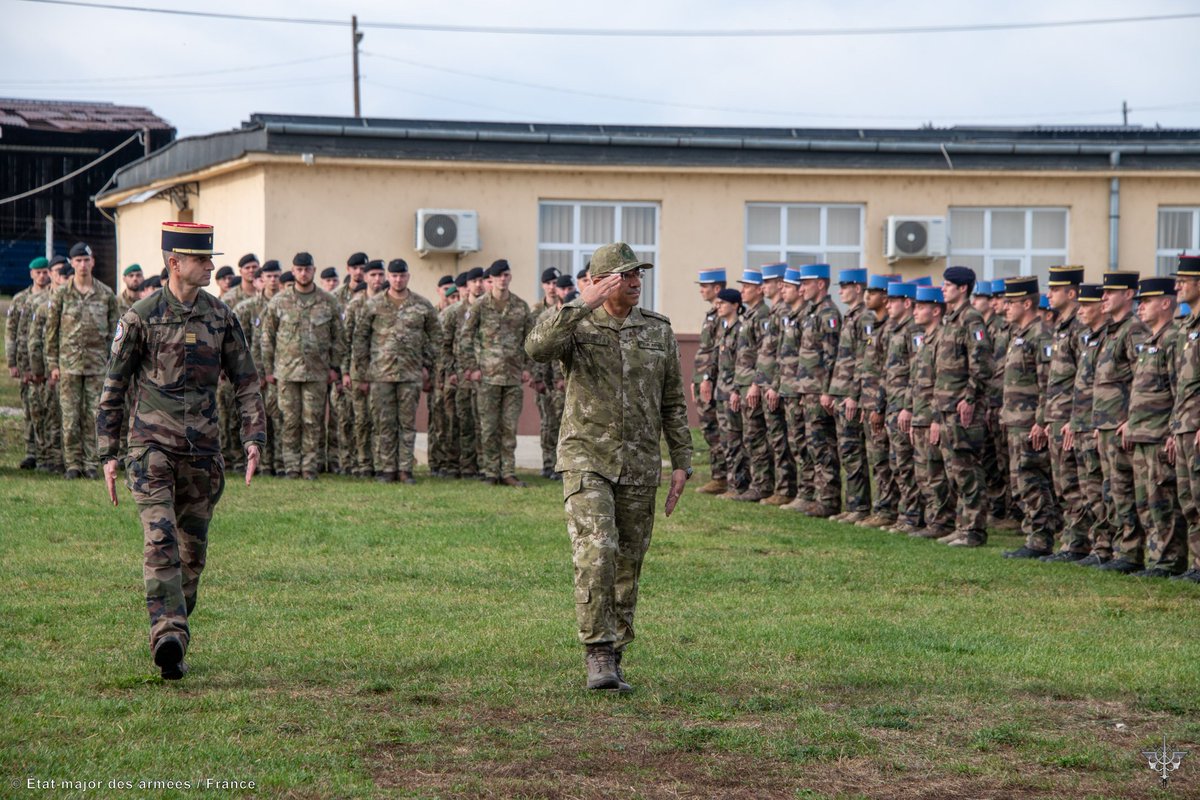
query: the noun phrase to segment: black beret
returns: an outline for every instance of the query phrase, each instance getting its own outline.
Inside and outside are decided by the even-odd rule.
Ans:
[[[961,286],[973,286],[976,281],[976,276],[973,270],[967,267],[961,266],[951,266],[945,270],[943,276],[946,281]]]
[[[260,279],[264,273],[264,269],[260,266],[260,267],[255,268],[253,275],[253,279]]]
[[[455,285],[460,287],[465,287],[468,279],[468,272],[464,271],[455,276],[454,281]]]
[[[60,275],[64,277],[70,277],[74,275],[74,268],[69,264],[65,265],[60,272]]]
[[[336,268],[332,267],[327,267],[319,274],[322,279],[334,278],[338,278],[338,274]]]
[[[368,261],[364,270],[368,272],[378,270],[383,271],[385,268],[384,262],[380,259]]]
[[[230,276],[234,274],[232,267],[228,266],[223,266],[218,269],[215,275],[216,279],[220,280],[221,279]]]
[[[467,274],[467,280],[477,280],[485,277],[485,270],[481,267],[478,266],[471,269]]]
[[[365,282],[360,282],[352,287],[351,292],[356,293],[366,290],[367,287]]]
[[[230,280],[229,288],[235,288],[241,285],[242,281],[241,276],[235,276]]]
[[[561,275],[556,280],[554,285],[558,288],[568,288],[574,286],[574,282],[570,275]]]
[[[271,259],[265,262],[261,268],[263,273],[277,273],[281,271],[281,268],[278,260]]]
[[[491,266],[488,268],[487,275],[490,277],[495,277],[506,271],[510,271],[510,266],[506,259],[500,259],[493,262]]]
[[[739,304],[739,307],[742,303],[742,297],[740,291],[731,288],[727,288],[721,290],[718,294],[718,299],[726,302]]]
[[[68,263],[68,258],[62,255],[55,255],[50,259],[49,263],[49,267],[53,267],[57,265]]]
[[[590,265],[590,260],[586,266],[576,274],[576,279],[582,279],[587,276]]]
[[[141,288],[157,289],[161,287],[162,282],[160,276],[154,275],[144,281]]]
[[[568,303],[570,302],[578,296],[578,291],[572,290],[563,298],[563,302]]]
[[[290,271],[286,271],[281,274],[280,279],[281,284],[293,283],[295,279],[293,273]]]
[[[387,269],[388,273],[397,274],[409,272],[407,263],[404,259],[398,258],[388,262]]]
[[[92,249],[86,244],[82,242],[78,242],[70,248],[69,255],[72,258],[84,256],[92,256]]]
[[[550,267],[542,272],[541,278],[541,282],[544,283],[555,281],[561,274],[560,270],[555,267]]]
[[[357,252],[348,257],[347,266],[365,266],[369,260],[368,256],[362,252]]]
[[[239,268],[251,262],[257,263],[258,259],[256,255],[252,253],[247,253],[241,257],[238,261],[238,266]]]
[[[300,267],[310,267],[314,265],[314,261],[312,255],[307,252],[301,251],[294,256],[293,261],[293,266]]]
[[[455,281],[454,277],[450,275],[443,275],[438,279],[437,285],[439,288],[454,283]]]

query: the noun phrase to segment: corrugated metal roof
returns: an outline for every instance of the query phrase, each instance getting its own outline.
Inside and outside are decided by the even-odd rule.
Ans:
[[[0,98],[0,127],[8,126],[36,130],[67,132],[102,131],[134,131],[146,128],[153,130],[172,130],[172,125],[144,107],[116,105],[111,103],[76,101],[53,101],[45,100]]]

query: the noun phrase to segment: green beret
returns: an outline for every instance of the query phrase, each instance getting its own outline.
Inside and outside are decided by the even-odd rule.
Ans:
[[[30,262],[28,267],[30,270],[45,269],[49,267],[49,261],[44,257],[37,257]]]
[[[127,276],[134,272],[141,272],[142,269],[139,264],[134,263],[125,268],[122,275]]]

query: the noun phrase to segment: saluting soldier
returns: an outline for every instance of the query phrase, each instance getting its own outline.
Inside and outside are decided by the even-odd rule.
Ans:
[[[924,526],[908,535],[913,537],[937,539],[955,532],[955,492],[948,477],[942,451],[930,438],[933,425],[937,375],[936,354],[938,340],[946,328],[942,325],[946,310],[943,290],[938,287],[918,287],[913,312],[913,319],[919,330],[913,338],[914,355],[911,368],[908,404],[901,412],[898,420],[901,430],[909,433],[914,448],[914,473],[924,500]]]
[[[206,562],[209,522],[225,486],[216,411],[217,373],[224,373],[235,387],[247,464],[245,479],[248,486],[264,440],[265,415],[257,375],[238,322],[229,307],[199,289],[209,283],[213,267],[213,230],[210,225],[168,222],[162,225],[161,247],[170,278],[165,288],[138,302],[123,316],[115,331],[96,424],[109,498],[114,506],[118,503],[115,483],[126,392],[136,385],[135,422],[130,428],[130,454],[125,479],[135,501],[143,527],[145,596],[150,622],[150,650],[164,680],[180,679],[187,670],[184,659],[192,635],[189,620],[196,607],[199,581]]]
[[[790,309],[781,299],[787,265],[783,263],[763,265],[763,291],[770,308],[767,324],[759,344],[754,381],[748,391],[746,402],[762,406],[768,446],[772,457],[774,479],[773,494],[759,501],[763,505],[782,506],[793,501],[796,495],[796,462],[791,450],[785,408],[777,404],[765,403],[767,391],[777,383],[779,341],[782,335],[783,321]]]
[[[859,318],[861,349],[854,378],[850,385],[850,391],[843,403],[847,417],[858,416],[864,423],[867,456],[874,485],[874,499],[869,516],[852,524],[861,527],[887,528],[896,524],[899,494],[891,467],[889,437],[885,426],[883,413],[875,410],[875,400],[882,388],[886,344],[890,337],[891,320],[888,316],[888,286],[897,279],[888,275],[869,275],[865,297],[866,312]]]
[[[757,502],[771,496],[774,486],[774,470],[771,450],[768,442],[765,418],[757,393],[751,401],[750,393],[755,381],[760,344],[770,325],[770,308],[763,296],[763,275],[760,269],[746,268],[738,282],[744,307],[736,343],[734,389],[729,398],[729,407],[742,415],[742,440],[750,472],[750,484],[745,491],[734,494],[726,493],[725,498],[745,502]]]
[[[1196,456],[1200,443],[1200,256],[1180,256],[1176,276],[1179,299],[1190,306],[1190,313],[1180,324],[1175,343],[1175,381],[1174,403],[1170,422],[1172,435],[1167,444],[1167,449],[1175,464],[1179,502],[1187,524],[1188,569],[1173,579],[1200,583],[1200,490],[1200,464]]]
[[[868,280],[867,269],[845,269],[838,272],[839,298],[847,309],[842,322],[835,367],[828,394],[821,398],[822,405],[829,409],[836,419],[839,459],[845,479],[845,510],[832,519],[846,523],[856,523],[867,518],[871,512],[871,495],[864,428],[858,406],[858,372],[865,348],[863,315],[875,316],[866,310],[864,296]],[[847,402],[852,396],[853,404]]]
[[[719,413],[715,399],[711,397],[706,401],[701,396],[699,389],[706,375],[715,374],[719,329],[720,323],[716,308],[717,294],[726,287],[726,273],[724,269],[708,269],[699,271],[697,283],[702,300],[708,304],[701,326],[698,346],[694,359],[692,383],[690,389],[697,410],[702,434],[709,448],[710,480],[696,489],[697,493],[719,495],[727,491],[727,469],[720,431]]]

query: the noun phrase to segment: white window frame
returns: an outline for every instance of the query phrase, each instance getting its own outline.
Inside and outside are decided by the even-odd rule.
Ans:
[[[597,248],[611,242],[580,242],[581,220],[581,209],[582,205],[614,207],[614,241],[624,241],[622,226],[625,208],[654,209],[654,245],[630,244],[634,250],[651,254],[647,260],[654,264],[654,268],[643,273],[643,283],[649,275],[652,288],[652,304],[648,309],[657,311],[660,306],[660,288],[659,277],[663,268],[659,261],[659,244],[661,233],[661,203],[652,201],[570,200],[538,199],[538,253],[534,263],[540,265],[540,255],[542,251],[572,251],[572,263],[569,267],[572,278],[586,265]],[[575,242],[542,242],[541,213],[542,206],[565,206],[573,208],[572,231]],[[535,277],[534,297],[541,297],[540,266]]]
[[[984,273],[981,279],[995,279],[993,260],[1021,260],[1020,275],[1032,275],[1032,257],[1055,257],[1061,259],[1060,264],[1069,264],[1069,256],[1071,216],[1069,207],[1055,206],[951,206],[947,211],[949,247],[948,260],[952,261],[955,256],[983,257]],[[1065,221],[1063,250],[1027,247],[1019,250],[1013,249],[990,248],[992,212],[1025,212],[1025,241],[1031,245],[1033,237],[1032,222],[1034,212],[1063,212]],[[953,214],[955,210],[984,212],[984,248],[960,248],[955,246],[953,231]]]
[[[788,252],[807,252],[811,250],[825,260],[830,253],[850,253],[858,255],[858,268],[864,267],[866,205],[861,203],[802,203],[746,202],[744,212],[744,252],[748,267],[757,267],[763,264],[785,262]],[[828,244],[828,213],[830,209],[851,208],[858,210],[860,223],[858,234],[858,246]],[[789,245],[787,225],[788,210],[794,208],[816,208],[820,210],[819,223],[819,242]],[[753,243],[749,240],[751,208],[777,208],[780,216],[780,239],[776,247],[766,243]],[[751,254],[762,253],[762,259],[756,263],[750,263]]]
[[[1200,206],[1158,206],[1156,213],[1156,219],[1155,240],[1156,244],[1155,263],[1155,275],[1165,275],[1174,271],[1178,257],[1182,255],[1200,255]],[[1192,217],[1191,226],[1191,238],[1192,246],[1183,250],[1156,248],[1159,240],[1159,216],[1161,212],[1190,212]],[[1172,262],[1166,272],[1159,272],[1158,263],[1161,258],[1167,258]]]

